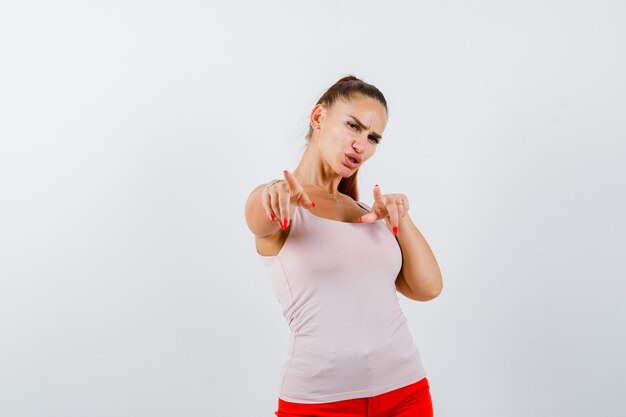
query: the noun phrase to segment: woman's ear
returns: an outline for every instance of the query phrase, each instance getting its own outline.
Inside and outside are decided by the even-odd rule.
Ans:
[[[316,104],[312,110],[311,112],[310,119],[310,124],[314,129],[317,128],[319,129],[321,121],[323,120],[323,114],[325,110],[322,104]]]

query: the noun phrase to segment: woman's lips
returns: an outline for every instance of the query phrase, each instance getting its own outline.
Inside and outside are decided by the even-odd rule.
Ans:
[[[346,155],[344,155],[344,164],[350,168],[350,169],[354,169],[358,168],[359,164],[357,163],[352,162],[352,160]]]

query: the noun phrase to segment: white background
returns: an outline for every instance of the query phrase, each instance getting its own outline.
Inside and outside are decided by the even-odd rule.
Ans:
[[[7,417],[273,416],[289,332],[244,219],[244,203],[251,189],[296,168],[304,146],[309,113],[318,97],[339,78],[351,73],[379,87],[389,102],[390,118],[376,155],[360,173],[360,199],[370,205],[372,185],[379,182],[383,193],[401,192],[410,198],[412,218],[431,246],[443,271],[444,289],[439,298],[423,304],[399,296],[428,375],[436,416],[622,416],[626,405],[625,251],[626,73],[626,4],[622,1],[431,1],[377,2],[325,0],[312,2],[56,1],[2,1],[0,8],[0,415]]]

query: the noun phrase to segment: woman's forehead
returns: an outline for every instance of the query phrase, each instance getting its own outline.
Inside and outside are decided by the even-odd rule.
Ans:
[[[346,100],[344,99],[336,101],[331,111],[335,116],[339,117],[350,116],[355,117],[367,124],[368,126],[372,123],[379,126],[374,126],[381,129],[386,122],[386,112],[384,106],[377,100],[367,97],[361,97],[363,96]]]

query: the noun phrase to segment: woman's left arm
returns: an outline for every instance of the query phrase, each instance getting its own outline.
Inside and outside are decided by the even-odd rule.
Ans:
[[[418,301],[428,301],[437,297],[443,289],[442,276],[437,262],[428,244],[409,216],[409,204],[408,197],[403,194],[382,194],[379,186],[375,185],[373,191],[374,203],[369,213],[360,217],[358,221],[370,223],[384,219],[386,225],[395,236],[400,246],[403,260],[401,269],[395,282],[397,291],[409,298]]]
[[[421,233],[412,221],[408,212],[404,216],[398,218],[398,227],[396,237],[401,249],[403,258],[402,267],[395,282],[396,290],[408,298],[417,301],[428,301],[437,297],[441,292],[443,287],[441,271],[430,247]],[[387,218],[386,225],[392,231],[392,226]]]

